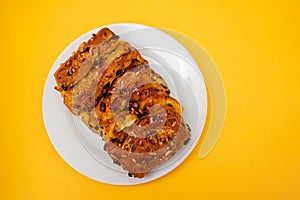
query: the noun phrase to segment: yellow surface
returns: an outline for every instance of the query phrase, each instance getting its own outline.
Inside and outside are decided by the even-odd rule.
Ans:
[[[144,3],[140,1],[53,1],[0,1],[1,15],[1,84],[2,97],[1,132],[0,199],[150,199],[186,199],[190,198],[207,199],[300,199],[300,108],[299,48],[300,4],[296,1],[249,1],[216,1],[173,1],[168,3],[161,0]],[[227,112],[225,126],[220,139],[213,151],[203,160],[198,160],[199,144],[187,159],[176,170],[157,180],[143,185],[124,187],[108,185],[88,179],[71,168],[57,153],[49,140],[43,124],[41,105],[43,88],[46,77],[55,59],[68,44],[82,34],[101,25],[120,22],[132,22],[173,29],[190,36],[205,47],[217,65],[225,83],[227,98]]]

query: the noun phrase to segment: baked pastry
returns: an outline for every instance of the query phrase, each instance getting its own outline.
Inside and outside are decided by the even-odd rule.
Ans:
[[[172,158],[190,139],[190,128],[184,121],[181,115],[183,110],[179,102],[170,95],[171,92],[163,78],[151,68],[146,60],[142,57],[138,51],[127,42],[120,40],[120,38],[107,28],[103,28],[88,41],[81,44],[79,48],[66,62],[62,63],[60,67],[54,75],[57,83],[55,89],[61,92],[65,104],[72,113],[81,117],[82,121],[96,134],[100,134],[105,143],[104,149],[112,159],[114,163],[119,165],[128,172],[128,175],[133,177],[142,178],[154,168],[164,163]]]
[[[65,62],[61,64],[59,69],[55,73],[55,77],[57,84],[55,88],[59,91],[66,90],[74,86],[78,82],[86,75],[90,72],[89,71],[93,66],[96,59],[92,61],[91,53],[95,48],[98,45],[106,41],[110,38],[115,35],[112,31],[107,28],[102,28],[97,34],[93,34],[92,38],[87,41],[82,43],[77,50],[77,51],[72,54]],[[91,58],[88,61],[87,58]]]

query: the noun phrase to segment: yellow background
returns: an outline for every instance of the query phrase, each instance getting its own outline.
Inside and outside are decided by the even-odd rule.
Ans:
[[[255,0],[238,1],[230,0],[191,1],[187,0],[165,1],[161,0],[144,2],[135,0],[119,1],[71,1],[54,0],[50,1],[0,1],[1,39],[0,47],[1,63],[1,128],[0,151],[1,161],[0,170],[1,176],[0,199],[164,199],[187,199],[191,198],[206,199],[300,199],[300,111],[299,107],[300,99],[299,88],[300,84],[299,55],[300,42],[299,19],[300,5],[297,1]],[[107,23],[132,22],[177,30],[191,37],[204,46],[217,65],[223,78],[227,95],[227,113],[225,125],[221,137],[213,151],[203,160],[198,160],[199,143],[187,159],[176,169],[162,178],[146,184],[134,186],[116,186],[100,183],[89,179],[72,169],[57,153],[51,143],[44,128],[41,106],[43,87],[48,73],[56,58],[69,43],[84,33]]]

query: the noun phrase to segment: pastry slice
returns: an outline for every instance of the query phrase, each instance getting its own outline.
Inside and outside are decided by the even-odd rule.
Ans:
[[[188,125],[183,120],[179,114],[178,114],[171,105],[163,106],[156,104],[150,110],[149,114],[138,119],[132,126],[128,127],[117,133],[115,137],[106,143],[104,148],[112,159],[114,163],[119,164],[124,170],[128,171],[128,175],[138,178],[142,178],[143,177],[156,167],[170,160],[183,145],[188,143],[190,136],[190,131]]]
[[[102,28],[97,34],[93,34],[92,38],[87,41],[82,43],[79,47],[76,52],[73,52],[72,56],[69,57],[65,62],[61,64],[59,69],[54,74],[56,80],[57,86],[54,88],[60,91],[65,91],[74,86],[78,82],[85,76],[87,75],[89,71],[96,59],[96,57],[92,58],[90,53],[93,52],[98,45],[106,41],[110,38],[115,35],[112,31],[107,28]]]

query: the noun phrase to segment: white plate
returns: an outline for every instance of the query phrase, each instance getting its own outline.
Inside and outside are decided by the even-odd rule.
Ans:
[[[173,38],[160,30],[146,26],[137,24],[112,24],[106,26],[119,35],[121,39],[129,42],[140,51],[143,57],[147,59],[154,70],[163,76],[172,92],[171,95],[177,98],[184,108],[183,117],[192,129],[190,142],[181,149],[171,160],[156,168],[145,177],[141,179],[131,178],[127,176],[127,172],[123,171],[119,166],[112,164],[111,160],[103,149],[103,145],[101,139],[97,135],[92,133],[78,118],[73,116],[67,109],[63,103],[60,93],[54,90],[55,83],[54,74],[58,67],[63,62],[76,50],[80,43],[87,40],[103,26],[88,32],[77,39],[66,48],[59,56],[53,65],[48,75],[44,89],[43,98],[43,114],[45,126],[50,139],[56,150],[69,165],[82,174],[95,180],[105,183],[119,185],[131,185],[145,183],[156,179],[166,174],[177,167],[191,152],[200,138],[205,122],[207,110],[207,94],[203,77],[195,61],[185,48]]]

